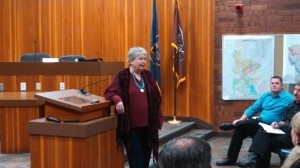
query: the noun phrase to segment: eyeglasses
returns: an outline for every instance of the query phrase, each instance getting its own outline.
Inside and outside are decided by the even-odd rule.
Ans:
[[[142,61],[146,61],[146,57],[140,57],[136,58],[137,60]]]

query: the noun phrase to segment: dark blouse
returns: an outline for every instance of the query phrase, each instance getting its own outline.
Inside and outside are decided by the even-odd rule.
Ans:
[[[141,127],[148,126],[148,110],[147,95],[147,91],[141,92],[139,88],[135,85],[133,78],[133,76],[131,75],[129,87],[129,100],[130,123],[130,127],[132,128],[137,127]],[[136,83],[137,81],[139,85],[141,82],[136,79]]]

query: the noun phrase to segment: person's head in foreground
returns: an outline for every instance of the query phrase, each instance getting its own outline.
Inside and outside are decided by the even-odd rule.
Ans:
[[[283,166],[282,164],[282,168],[299,168],[300,166],[300,113],[298,112],[293,118],[291,122],[291,128],[292,126],[291,135],[292,141],[294,145],[294,147],[288,156],[289,157],[285,160]]]
[[[183,136],[185,137],[179,137],[172,140],[167,143],[160,152],[159,154],[158,161],[158,168],[210,168],[211,166],[211,148],[209,144],[204,140],[200,138],[188,136]]]

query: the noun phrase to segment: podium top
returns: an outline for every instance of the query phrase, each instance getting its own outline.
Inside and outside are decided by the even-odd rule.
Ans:
[[[80,112],[86,112],[103,108],[107,107],[110,105],[110,101],[105,99],[104,97],[99,96],[92,94],[88,96],[83,95],[78,93],[78,90],[73,89],[69,89],[69,90],[56,91],[39,93],[35,94],[35,97],[45,102],[47,102],[60,106],[74,110]],[[100,102],[95,103],[95,100],[97,100]]]

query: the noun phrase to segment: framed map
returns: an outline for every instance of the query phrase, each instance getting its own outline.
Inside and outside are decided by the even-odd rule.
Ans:
[[[223,35],[222,40],[222,100],[256,100],[262,93],[270,90],[270,79],[274,73],[274,35]]]
[[[283,81],[284,83],[293,84],[298,83],[296,82],[300,81],[300,34],[289,34],[282,36],[284,37],[283,47]]]

